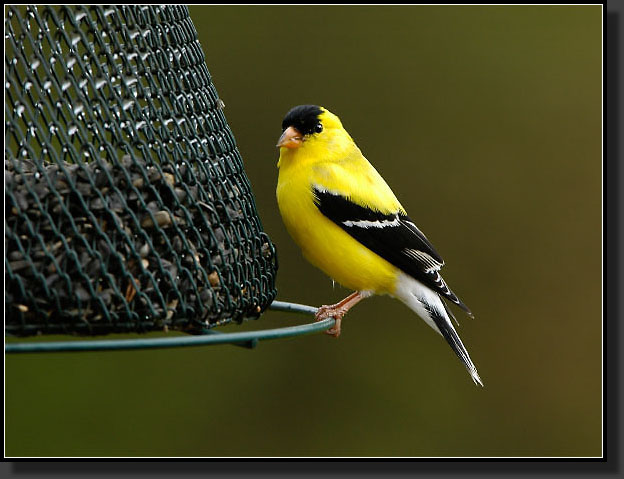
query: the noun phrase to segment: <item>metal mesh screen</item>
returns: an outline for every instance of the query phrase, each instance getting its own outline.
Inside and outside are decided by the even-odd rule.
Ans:
[[[276,249],[262,229],[243,164],[212,81],[186,6],[24,6],[5,9],[5,274],[6,332],[11,334],[62,333],[96,334],[169,328],[191,332],[247,317],[256,317],[275,299]]]

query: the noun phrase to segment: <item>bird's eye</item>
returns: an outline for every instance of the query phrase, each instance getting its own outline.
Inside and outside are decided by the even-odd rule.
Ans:
[[[317,133],[319,133],[323,131],[323,126],[320,122],[316,124],[314,130]]]

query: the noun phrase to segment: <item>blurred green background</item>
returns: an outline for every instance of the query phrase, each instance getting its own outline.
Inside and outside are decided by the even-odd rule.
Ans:
[[[305,262],[283,227],[275,201],[277,141],[283,116],[292,105],[318,103],[337,113],[366,156],[384,176],[410,214],[446,260],[445,279],[477,316],[471,321],[458,311],[459,331],[486,385],[478,389],[446,343],[402,304],[385,296],[369,299],[347,315],[338,341],[322,334],[262,343],[253,351],[231,346],[126,352],[6,355],[6,456],[600,456],[602,452],[601,343],[601,5],[595,6],[414,6],[374,7],[191,6],[190,10],[215,83],[242,154],[265,229],[277,245],[279,257],[279,299],[315,305],[332,303],[348,293]],[[270,328],[307,322],[309,318],[270,311],[248,327]]]

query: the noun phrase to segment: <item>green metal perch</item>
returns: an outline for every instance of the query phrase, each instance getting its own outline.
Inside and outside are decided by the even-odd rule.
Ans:
[[[255,347],[258,341],[298,336],[323,331],[333,326],[335,321],[332,317],[325,320],[296,326],[255,331],[228,333],[222,333],[212,330],[206,330],[204,335],[194,336],[179,336],[168,338],[160,338],[72,341],[34,342],[18,342],[5,344],[5,353],[54,352],[118,350],[164,348],[224,344],[233,344],[251,348]],[[274,301],[268,309],[272,310],[314,315],[317,308],[300,304],[278,301]]]

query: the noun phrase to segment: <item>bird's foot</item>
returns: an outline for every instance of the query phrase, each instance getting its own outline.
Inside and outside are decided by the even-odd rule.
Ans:
[[[336,338],[338,338],[341,332],[341,323],[342,319],[349,309],[339,303],[332,305],[324,305],[319,307],[315,315],[315,322],[322,321],[329,318],[334,318],[335,322],[334,326],[326,331],[326,334],[330,335]]]
[[[356,291],[338,303],[331,305],[324,305],[318,308],[315,317],[315,323],[330,318],[334,318],[335,322],[334,326],[326,331],[326,333],[336,338],[338,338],[341,332],[341,321],[345,314],[356,304],[362,299],[370,295],[359,292]]]

